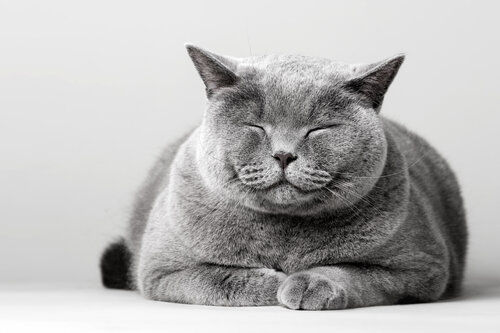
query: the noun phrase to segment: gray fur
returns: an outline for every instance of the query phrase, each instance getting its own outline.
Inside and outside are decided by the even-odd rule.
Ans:
[[[458,293],[462,279],[467,239],[463,206],[457,182],[445,160],[420,137],[378,114],[385,93],[404,59],[399,56],[371,65],[347,65],[324,59],[283,55],[239,59],[219,56],[190,45],[188,51],[207,88],[208,106],[201,125],[184,138],[167,148],[151,172],[139,194],[131,220],[127,242],[134,256],[132,274],[136,288],[147,298],[164,301],[213,305],[239,306],[280,304],[291,309],[336,309],[407,302],[432,301]],[[290,152],[298,157],[284,171],[272,156],[277,151]]]

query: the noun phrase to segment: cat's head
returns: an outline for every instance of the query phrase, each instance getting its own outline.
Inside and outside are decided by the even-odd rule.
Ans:
[[[400,55],[378,63],[366,65],[348,65],[325,59],[286,55],[264,56],[237,59],[214,54],[188,44],[188,52],[206,87],[208,105],[200,130],[200,140],[197,151],[197,163],[206,184],[215,192],[233,199],[248,207],[269,213],[306,215],[316,213],[326,208],[334,209],[355,203],[373,187],[385,164],[387,145],[381,121],[378,115],[384,95],[405,58]]]

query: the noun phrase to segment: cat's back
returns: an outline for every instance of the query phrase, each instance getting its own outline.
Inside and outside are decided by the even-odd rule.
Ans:
[[[460,199],[460,191],[458,182],[455,174],[444,157],[438,151],[419,135],[409,130],[404,126],[392,120],[383,117],[384,126],[386,131],[394,140],[398,147],[397,147],[404,157],[411,181],[411,185],[417,186],[421,189],[433,190],[431,188],[439,189],[440,195],[445,196],[455,196]]]
[[[169,179],[169,175],[172,163],[181,146],[195,130],[192,130],[187,133],[176,140],[168,144],[162,151],[151,169],[150,169],[146,178],[136,194],[132,213],[129,220],[128,229],[127,242],[133,253],[138,253],[141,241],[147,222],[150,213],[154,203],[161,191],[167,186]]]
[[[463,273],[467,242],[466,218],[460,188],[456,176],[446,160],[426,140],[394,121],[383,118],[386,131],[393,138],[404,157],[408,171],[410,186],[412,204],[419,205],[427,211],[429,216],[435,216],[433,229],[440,231],[440,235],[447,245],[450,259],[450,286],[448,290],[450,294],[455,293],[454,286],[459,286]]]

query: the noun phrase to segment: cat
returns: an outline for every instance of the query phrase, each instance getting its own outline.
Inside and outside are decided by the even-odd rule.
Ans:
[[[404,60],[403,54],[369,65],[351,65],[313,57],[282,55],[237,58],[222,56],[188,44],[187,50],[206,88],[208,106],[200,125],[178,141],[168,146],[154,166],[137,196],[127,235],[108,247],[101,258],[102,279],[105,286],[112,288],[135,289],[148,299],[172,302],[226,306],[249,306],[280,305],[292,309],[321,310],[433,301],[457,295],[462,284],[467,242],[467,234],[463,204],[458,183],[447,163],[426,141],[402,126],[380,115],[384,96]]]

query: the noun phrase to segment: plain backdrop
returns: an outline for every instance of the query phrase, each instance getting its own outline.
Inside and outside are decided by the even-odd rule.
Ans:
[[[462,184],[470,231],[470,242],[467,274],[469,281],[499,281],[500,223],[498,211],[500,200],[499,108],[500,46],[497,1],[175,1],[10,1],[0,0],[0,281],[5,283],[36,282],[99,285],[98,258],[104,246],[121,233],[131,207],[134,192],[164,145],[199,123],[206,104],[203,86],[186,53],[183,43],[191,42],[218,53],[242,57],[270,53],[292,53],[325,57],[352,63],[374,62],[401,52],[407,53],[407,59],[387,95],[382,113],[403,123],[429,140],[450,162]]]

